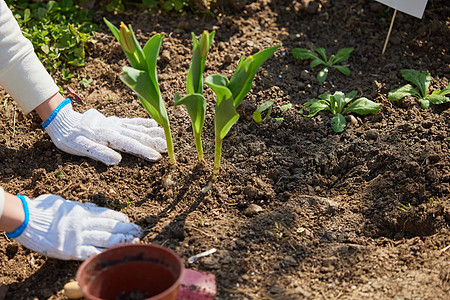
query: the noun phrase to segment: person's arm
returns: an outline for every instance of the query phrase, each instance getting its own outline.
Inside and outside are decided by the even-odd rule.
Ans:
[[[25,114],[29,113],[41,104],[59,92],[59,88],[56,84],[53,79],[39,60],[30,41],[24,37],[18,24],[4,0],[0,0],[0,84],[16,101],[23,110]]]
[[[19,227],[24,222],[25,216],[21,200],[18,197],[3,191],[2,187],[0,187],[0,231],[12,232]]]
[[[91,109],[82,114],[73,110],[69,99],[65,99],[59,92],[59,88],[39,60],[30,41],[22,35],[20,28],[4,0],[0,0],[0,84],[17,102],[25,114],[35,110],[42,119],[44,128],[56,146],[63,151],[76,155],[89,157],[109,165],[114,165],[120,163],[122,157],[117,150],[129,153],[153,161],[160,159],[161,153],[167,150],[163,129],[159,127],[154,120],[137,118],[131,119],[123,119],[115,117],[106,117],[95,109]]]

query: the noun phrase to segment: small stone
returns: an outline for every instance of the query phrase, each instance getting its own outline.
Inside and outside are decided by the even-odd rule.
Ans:
[[[262,212],[263,212],[263,208],[256,204],[250,204],[244,212],[244,215],[251,217],[256,215]]]
[[[170,52],[167,50],[163,50],[161,54],[161,59],[167,62],[169,62],[171,59]]]
[[[351,122],[353,126],[357,126],[358,124],[358,122],[356,118],[352,115],[350,115],[350,122]]]
[[[378,136],[378,133],[374,130],[371,130],[367,131],[365,135],[366,137],[366,139],[371,140],[377,140]]]
[[[243,192],[246,196],[248,196],[249,199],[253,199],[257,194],[257,192],[256,188],[250,185],[246,186],[246,187]]]
[[[73,281],[64,285],[64,294],[67,298],[72,299],[78,299],[83,297],[83,295],[77,281]]]
[[[303,70],[300,75],[300,77],[301,79],[306,81],[309,80],[310,80],[310,75],[308,71],[307,70]]]
[[[297,261],[291,256],[286,256],[284,259],[284,263],[288,266],[295,266],[297,265]]]

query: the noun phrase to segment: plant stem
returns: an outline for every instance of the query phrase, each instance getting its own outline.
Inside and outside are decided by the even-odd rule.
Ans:
[[[214,162],[213,177],[215,178],[219,174],[220,168],[221,157],[222,145],[222,139],[216,138],[215,141],[215,153]]]
[[[203,150],[201,138],[201,134],[198,134],[194,133],[194,135],[195,143],[198,155],[199,162],[200,164],[203,163],[204,158],[203,154]]]
[[[170,127],[168,126],[164,126],[166,127],[163,127],[165,135],[167,145],[167,149],[170,162],[171,165],[175,165],[176,161],[175,159],[173,143],[171,133]]]

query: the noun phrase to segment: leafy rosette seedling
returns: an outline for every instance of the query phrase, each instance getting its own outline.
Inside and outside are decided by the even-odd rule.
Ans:
[[[325,48],[317,48],[315,52],[307,49],[301,48],[293,48],[292,53],[293,57],[300,60],[311,60],[310,67],[313,68],[320,65],[324,66],[317,75],[317,80],[320,82],[324,82],[326,79],[330,68],[335,68],[343,74],[349,77],[350,73],[350,69],[345,65],[339,65],[348,59],[350,55],[354,48],[343,48],[338,51],[336,55],[332,55],[328,59]]]
[[[337,91],[333,95],[326,93],[319,96],[320,99],[312,99],[305,103],[300,112],[303,116],[312,117],[323,110],[330,111],[333,115],[331,122],[332,130],[338,133],[343,131],[346,125],[346,121],[344,115],[348,113],[355,113],[360,115],[375,114],[380,110],[380,104],[363,97],[357,99],[352,102],[358,92],[352,91],[346,95],[343,92]],[[309,114],[304,114],[304,108],[309,108]]]
[[[205,83],[213,90],[216,96],[217,100],[215,108],[215,151],[213,175],[215,176],[219,173],[222,148],[222,144],[223,140],[231,128],[239,120],[239,115],[236,110],[244,98],[251,89],[253,80],[256,73],[262,64],[275,53],[279,46],[269,47],[257,53],[246,58],[242,56],[235,71],[230,80],[222,74],[214,74],[210,75],[205,79]]]
[[[203,163],[203,150],[201,138],[201,134],[204,123],[206,111],[206,101],[203,95],[203,76],[206,58],[212,43],[215,33],[215,31],[208,33],[208,31],[204,31],[198,41],[192,32],[193,48],[192,61],[187,76],[186,87],[187,95],[182,98],[176,92],[174,105],[185,105],[190,117],[193,131],[194,138],[198,156],[199,163]]]
[[[164,130],[166,140],[169,159],[171,164],[176,164],[169,120],[162,96],[159,88],[156,69],[157,59],[164,36],[163,34],[156,34],[148,40],[143,49],[137,40],[130,24],[128,28],[122,21],[119,29],[104,18],[104,21],[120,44],[132,67],[124,66],[120,78],[126,85],[136,92],[142,104],[149,114]]]
[[[402,69],[401,73],[404,79],[414,84],[420,90],[417,90],[412,84],[407,84],[389,92],[388,96],[389,100],[393,101],[397,101],[409,96],[416,98],[419,103],[420,103],[421,107],[425,109],[429,108],[432,104],[436,105],[448,102],[450,102],[450,98],[445,96],[450,95],[450,83],[442,90],[439,89],[435,90],[430,94],[429,91],[431,81],[431,77],[429,73],[425,71],[421,72],[416,70],[408,69]]]

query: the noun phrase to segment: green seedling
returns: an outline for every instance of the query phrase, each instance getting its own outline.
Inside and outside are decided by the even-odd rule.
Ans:
[[[338,133],[343,131],[346,125],[344,114],[351,113],[355,113],[360,115],[373,114],[377,113],[380,109],[380,104],[363,97],[357,99],[352,102],[357,93],[355,90],[347,94],[337,91],[332,95],[327,93],[319,96],[320,99],[312,99],[305,103],[301,110],[298,112],[308,117],[313,117],[319,112],[323,110],[329,111],[333,114],[333,118],[331,120],[331,126],[333,130]],[[308,107],[310,112],[308,114],[304,114],[304,109]]]
[[[280,46],[269,47],[255,54],[247,57],[242,56],[235,71],[230,80],[222,74],[214,74],[210,75],[205,79],[205,83],[213,90],[216,96],[217,100],[215,108],[215,150],[213,176],[216,177],[220,170],[220,164],[223,140],[231,128],[239,120],[239,115],[236,110],[244,98],[251,89],[253,80],[256,73],[260,67],[267,59],[271,57]]]
[[[411,204],[409,203],[406,205],[400,202],[399,203],[400,205],[396,207],[398,209],[402,211],[407,212],[410,208],[411,210]]]
[[[286,104],[280,107],[281,112],[282,111],[286,111],[292,108],[292,104],[291,103],[287,103],[289,104]],[[284,118],[282,117],[277,117],[275,118],[274,118],[276,122],[283,122],[284,120]]]
[[[159,88],[156,69],[157,59],[164,36],[162,33],[156,34],[148,40],[143,49],[137,40],[130,24],[128,28],[122,21],[119,29],[104,18],[104,21],[120,44],[132,67],[124,66],[120,78],[126,85],[136,92],[142,104],[149,114],[164,130],[170,164],[174,165],[176,163],[169,121],[167,113],[161,93]]]
[[[272,111],[272,107],[274,103],[274,101],[269,100],[267,101],[266,101],[259,106],[257,108],[253,114],[253,120],[258,124],[266,120],[270,115]],[[267,110],[267,112],[264,118],[262,117],[262,113]]]
[[[421,72],[416,70],[408,69],[402,69],[401,73],[404,79],[414,84],[419,90],[415,89],[410,83],[389,92],[388,96],[389,100],[393,101],[397,101],[409,96],[416,98],[419,103],[420,103],[421,107],[425,109],[429,108],[432,104],[436,105],[444,103],[450,102],[450,98],[446,96],[450,94],[450,83],[442,90],[439,89],[435,90],[430,94],[429,91],[431,81],[431,77],[429,73],[425,71]]]
[[[193,50],[192,61],[188,72],[186,85],[187,95],[181,98],[177,92],[175,95],[174,105],[185,105],[191,119],[192,128],[199,161],[199,163],[203,163],[203,150],[201,138],[201,134],[204,123],[206,111],[206,101],[203,95],[203,74],[205,65],[205,61],[213,40],[215,33],[215,31],[208,33],[208,31],[204,31],[198,41],[192,32]]]
[[[350,73],[350,69],[345,65],[341,65],[339,64],[348,59],[350,55],[354,48],[343,48],[338,51],[336,55],[332,55],[328,60],[325,48],[317,48],[315,52],[307,49],[301,48],[293,48],[292,53],[293,57],[300,60],[312,60],[309,67],[313,68],[320,65],[324,65],[317,75],[317,80],[320,82],[324,82],[326,79],[330,68],[335,68],[343,74],[349,77]]]
[[[253,114],[253,120],[258,124],[268,119],[271,114],[274,102],[270,100],[268,100],[263,103],[257,108]],[[280,110],[283,111],[289,110],[292,106],[292,105],[293,104],[289,103],[280,107]],[[282,117],[274,117],[273,119],[277,122],[283,122],[284,118]],[[263,119],[262,112],[267,111],[264,117]]]

